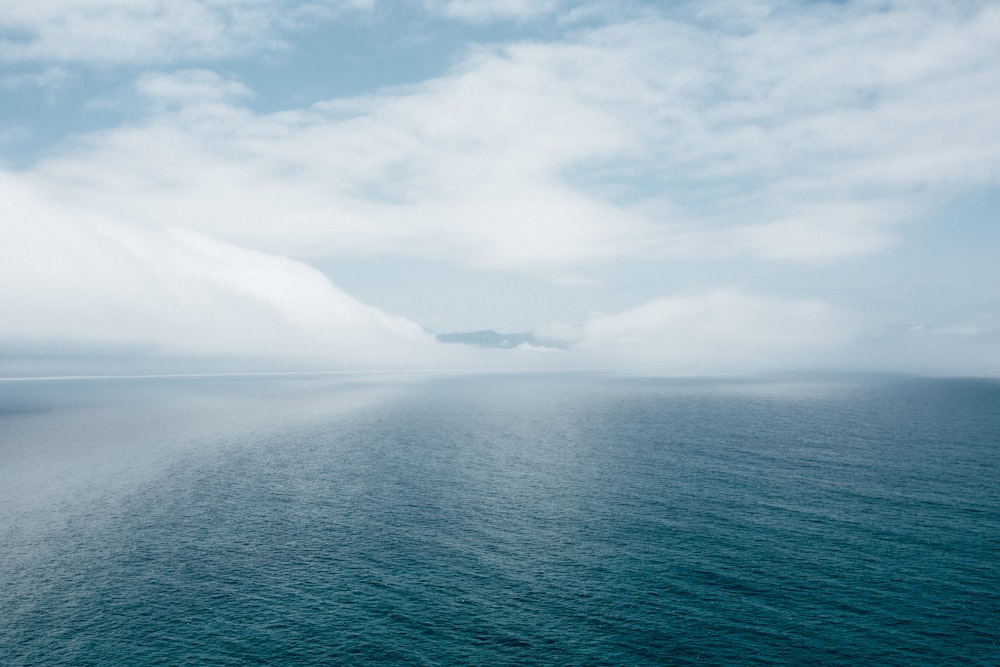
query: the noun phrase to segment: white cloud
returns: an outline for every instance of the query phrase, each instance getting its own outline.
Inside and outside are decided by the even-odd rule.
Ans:
[[[4,221],[5,242],[0,250],[0,311],[11,314],[0,322],[0,340],[13,341],[89,342],[151,348],[166,353],[265,356],[280,359],[312,359],[345,367],[406,366],[440,359],[439,347],[419,326],[360,303],[331,285],[322,274],[298,262],[216,241],[196,232],[173,228],[149,229],[76,213],[46,201],[14,175],[0,175],[5,196],[0,203],[0,216]]]
[[[145,75],[137,87],[156,103],[145,123],[89,136],[61,156],[37,166],[33,174],[75,205],[154,225],[181,224],[249,247],[301,256],[382,253],[447,259],[483,267],[586,280],[589,266],[623,257],[723,257],[744,254],[767,260],[831,261],[877,252],[891,246],[914,203],[1000,181],[1000,7],[971,3],[962,12],[932,2],[877,11],[863,4],[791,6],[728,18],[665,16],[575,33],[560,43],[524,43],[474,51],[448,74],[422,84],[261,116],[238,104],[249,93],[241,84],[206,72]]]
[[[31,0],[0,0],[0,61],[45,61],[120,64],[164,63],[205,58],[231,57],[257,50],[284,48],[280,35],[282,30],[302,25],[303,21],[328,16],[339,8],[371,8],[373,0],[349,0],[321,3],[304,1],[262,0]]]
[[[252,91],[241,83],[227,79],[214,72],[205,70],[187,70],[169,74],[153,72],[142,75],[136,83],[136,91],[139,96],[150,102],[159,109],[168,108],[194,107],[206,104],[234,103],[252,97]]]
[[[811,202],[803,207],[800,214],[762,224],[744,226],[734,238],[737,244],[759,257],[766,259],[793,260],[820,262],[873,253],[890,246],[895,238],[888,229],[888,224],[900,220],[903,216],[900,205],[885,204],[877,201],[827,203]]]
[[[429,10],[438,12],[450,18],[479,23],[499,19],[529,20],[551,13],[559,6],[559,0],[426,0],[425,4]]]
[[[897,323],[874,328],[859,340],[857,347],[859,362],[863,367],[900,372],[908,372],[997,377],[1000,373],[1000,316],[983,316],[973,320],[933,326],[920,322]]]
[[[719,290],[705,293],[659,298],[623,312],[607,315],[595,314],[584,324],[581,341],[574,345],[574,351],[601,365],[636,369],[655,373],[686,374],[748,372],[780,369],[833,368],[850,361],[852,354],[845,348],[855,339],[857,326],[852,316],[828,304],[815,300],[782,300],[731,290]]]
[[[609,314],[591,313],[581,327],[558,323],[539,329],[539,337],[571,342],[570,352],[548,361],[574,367],[605,368],[652,374],[694,375],[813,370],[871,371],[996,376],[1000,373],[1000,317],[986,315],[973,320],[931,326],[920,322],[888,323],[882,313],[862,313],[817,299],[778,298],[732,289],[724,289],[660,297],[623,311]]]
[[[558,170],[583,156],[614,147],[617,130],[599,111],[586,108],[567,94],[543,91],[553,81],[543,72],[528,81],[519,79],[520,70],[504,60],[485,55],[486,62],[443,82],[432,82],[412,92],[330,103],[307,110],[259,116],[242,107],[221,102],[240,85],[203,72],[148,76],[139,81],[144,96],[154,92],[155,112],[146,124],[88,136],[69,154],[38,165],[33,174],[58,197],[82,207],[153,225],[184,225],[247,246],[296,255],[381,252],[461,259],[470,264],[520,270],[546,269],[587,262],[638,249],[643,223],[612,205],[558,181]],[[491,101],[496,94],[504,95],[503,106]]]

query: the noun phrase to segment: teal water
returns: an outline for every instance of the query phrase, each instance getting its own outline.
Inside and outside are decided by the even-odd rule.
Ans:
[[[1000,381],[921,379],[705,381],[619,378],[501,376],[481,378],[260,378],[0,382],[0,665],[210,664],[583,665],[806,664],[841,665],[997,665],[1000,653]]]

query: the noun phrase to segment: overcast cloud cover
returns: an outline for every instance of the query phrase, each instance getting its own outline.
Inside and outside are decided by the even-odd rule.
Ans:
[[[1000,375],[1000,3],[972,0],[679,2],[519,0],[172,0],[0,0],[0,356],[118,349],[204,358],[207,371],[226,355],[318,368],[629,368],[662,373],[733,373],[779,370],[883,370]],[[433,332],[486,329],[529,332],[564,347],[483,351],[435,342]]]

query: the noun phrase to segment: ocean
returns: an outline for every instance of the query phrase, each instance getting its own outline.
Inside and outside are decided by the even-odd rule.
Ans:
[[[5,665],[998,665],[1000,661],[1000,380],[876,377],[688,379],[563,375],[350,375],[74,379],[0,382],[0,664]]]

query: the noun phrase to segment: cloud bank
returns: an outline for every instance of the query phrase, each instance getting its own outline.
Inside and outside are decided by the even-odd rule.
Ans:
[[[658,372],[668,369],[677,374],[752,372],[795,369],[813,363],[820,354],[842,358],[828,358],[829,367],[841,367],[844,362],[842,349],[856,337],[856,326],[847,315],[817,300],[781,300],[729,290],[719,290],[701,294],[660,298],[619,313],[592,316],[583,327],[581,340],[575,347],[605,365],[626,368],[645,368]]]
[[[321,273],[297,261],[234,246],[182,228],[145,228],[94,217],[85,217],[49,204],[9,175],[1,181],[6,196],[0,206],[7,241],[0,250],[0,311],[14,315],[4,319],[0,335],[9,341],[81,342],[144,349],[160,354],[271,357],[293,360],[311,359],[344,368],[405,367],[434,360],[437,347],[430,336],[415,324],[362,304],[334,287]]]

